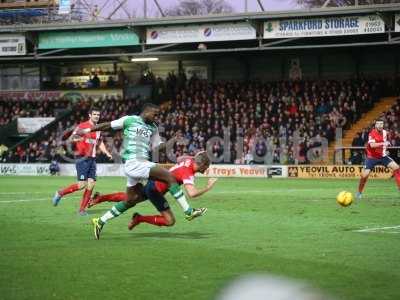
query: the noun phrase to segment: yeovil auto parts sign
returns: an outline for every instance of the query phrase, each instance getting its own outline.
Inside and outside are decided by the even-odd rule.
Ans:
[[[338,36],[347,35],[376,34],[385,32],[385,25],[383,20],[377,15],[370,15],[366,16],[335,17],[323,18],[297,19],[288,19],[268,21],[264,23],[264,39],[281,38],[306,37]]]
[[[357,165],[300,165],[298,166],[294,165],[292,166],[288,166],[288,177],[291,178],[350,178],[360,178],[361,173],[363,169],[363,166]],[[370,175],[370,178],[389,179],[392,175],[391,169],[380,166],[374,168]]]
[[[44,32],[39,34],[39,49],[78,48],[107,47],[114,46],[122,46],[139,45],[139,38],[135,33],[128,29],[111,29],[109,30],[101,30],[79,31],[68,31]]]
[[[194,42],[220,41],[247,40],[256,38],[256,30],[248,23],[226,23],[222,24],[207,24],[201,25],[179,26],[157,27],[148,28],[146,34],[146,44],[152,44],[183,43]]]

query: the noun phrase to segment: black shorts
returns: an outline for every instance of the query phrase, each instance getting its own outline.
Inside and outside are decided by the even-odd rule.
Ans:
[[[365,162],[364,169],[373,170],[375,166],[380,165],[382,165],[386,167],[392,162],[393,162],[393,159],[388,156],[385,156],[380,159],[368,158],[366,158]]]
[[[77,177],[78,181],[85,181],[89,178],[96,180],[96,163],[95,158],[87,157],[82,157],[84,158],[80,158],[76,161],[76,165]]]
[[[157,191],[155,187],[155,183],[153,180],[149,180],[145,186],[143,192],[144,190],[144,195],[146,199],[150,200],[151,202],[156,208],[159,212],[162,212],[167,210],[170,208],[169,205],[168,201],[165,199],[164,195]]]

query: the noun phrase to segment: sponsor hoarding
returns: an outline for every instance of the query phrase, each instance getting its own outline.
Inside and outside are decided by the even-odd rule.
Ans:
[[[36,132],[50,123],[56,119],[53,117],[36,117],[34,118],[18,118],[17,121],[17,127],[18,133],[23,134],[30,134]]]
[[[287,177],[288,173],[287,170],[287,166],[249,165],[211,165],[207,172],[204,175],[200,174],[196,174],[199,176],[214,177],[251,177],[256,178],[279,177]],[[48,175],[49,172],[43,169],[48,168],[49,164],[0,164],[1,175]],[[97,164],[97,176],[124,176],[123,164]],[[76,176],[76,168],[74,164],[60,164],[60,175],[69,176]],[[168,168],[172,167],[174,164],[162,164],[163,167]]]
[[[257,178],[276,177],[288,177],[287,166],[283,166],[275,165],[277,166],[263,165],[217,165],[211,165],[203,176],[212,177],[253,177]],[[198,175],[201,176],[201,174]]]
[[[51,98],[58,98],[62,95],[62,91],[38,91],[33,90],[29,91],[0,91],[0,99],[3,98],[11,99],[16,100],[31,100],[29,101],[38,100],[36,101],[45,100]]]
[[[53,49],[64,48],[68,49],[73,48],[84,48],[103,47],[139,45],[139,38],[135,33],[128,29],[108,29],[106,30],[92,30],[84,31],[80,30],[74,31],[59,31],[43,32],[39,33],[39,49]]]
[[[384,33],[385,31],[385,24],[381,17],[374,15],[369,15],[367,16],[356,16],[336,17],[318,18],[296,19],[291,19],[273,20],[264,22],[264,39],[284,38],[307,37],[339,36]]]
[[[256,39],[256,29],[248,23],[225,23],[223,24],[210,24],[198,25],[180,26],[156,27],[148,28],[146,32],[146,43],[150,44],[185,43],[192,42],[225,41],[242,40]]]
[[[364,166],[356,165],[297,165],[293,166],[288,166],[288,177],[291,178],[359,178],[362,170]],[[375,178],[386,179],[392,177],[392,170],[381,166],[377,166],[370,174],[370,178]]]
[[[0,164],[0,175],[48,175],[50,174],[49,167],[50,164]]]
[[[15,56],[26,55],[26,40],[24,35],[10,34],[1,34],[0,37],[0,56]]]

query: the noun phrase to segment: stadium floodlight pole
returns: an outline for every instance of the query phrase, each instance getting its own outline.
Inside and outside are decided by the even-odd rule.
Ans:
[[[331,0],[326,0],[324,4],[323,4],[321,8],[326,8],[329,4]]]
[[[166,16],[162,9],[157,0],[153,0],[162,16],[163,17],[165,17]]]
[[[106,19],[111,19],[112,16],[125,4],[127,0],[122,0],[119,4],[109,15]]]
[[[265,12],[264,6],[263,5],[261,1],[262,0],[257,0],[258,3],[262,11]]]
[[[92,10],[91,5],[88,4],[86,0],[82,0],[82,2],[86,8],[89,14],[93,13],[92,12]]]
[[[130,13],[128,11],[124,5],[121,6],[122,9],[125,13],[127,15],[128,19],[131,19],[132,17]],[[121,3],[121,1],[119,0],[115,0],[119,3]],[[99,12],[100,14],[100,11]]]
[[[99,10],[99,14],[102,12],[105,7],[109,2],[110,1],[105,1],[102,6]]]

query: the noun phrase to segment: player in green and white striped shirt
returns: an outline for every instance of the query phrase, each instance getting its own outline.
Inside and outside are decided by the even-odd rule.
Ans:
[[[99,124],[90,129],[84,129],[81,133],[86,133],[90,131],[100,131],[112,129],[117,130],[121,129],[123,132],[123,142],[122,157],[124,164],[124,171],[127,178],[127,190],[128,200],[125,202],[119,202],[113,208],[107,212],[100,218],[96,218],[92,220],[94,225],[96,239],[99,239],[100,232],[107,221],[120,215],[138,202],[138,197],[142,197],[142,191],[143,186],[139,183],[145,179],[159,180],[165,182],[169,185],[169,192],[175,198],[182,208],[185,214],[186,219],[191,220],[206,213],[206,208],[195,209],[190,207],[181,188],[177,183],[176,179],[165,169],[155,163],[149,161],[150,151],[162,144],[157,125],[154,121],[159,113],[159,107],[150,103],[146,103],[143,108],[142,113],[138,116],[126,116],[114,121]]]

